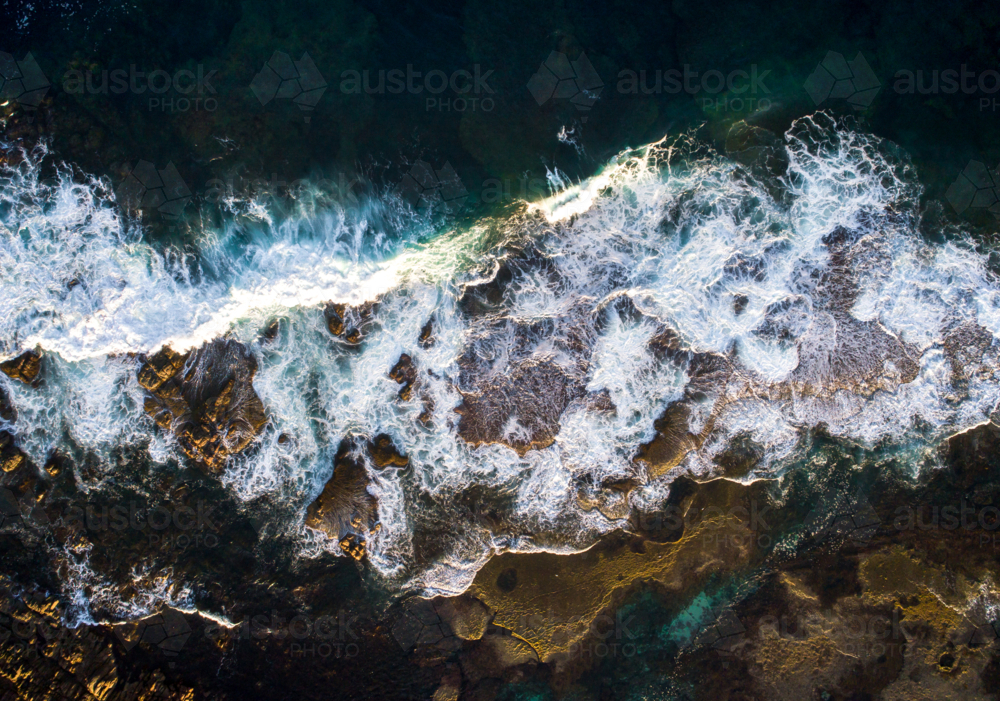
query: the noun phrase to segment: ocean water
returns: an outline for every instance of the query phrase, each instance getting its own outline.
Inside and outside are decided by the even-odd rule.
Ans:
[[[360,201],[314,207],[308,199],[280,214],[255,201],[229,201],[222,226],[197,228],[196,248],[176,249],[153,240],[142,223],[121,214],[109,183],[55,168],[43,147],[3,173],[0,195],[0,357],[40,346],[48,357],[46,383],[31,389],[0,375],[0,384],[18,409],[18,422],[6,426],[38,465],[53,451],[93,456],[104,469],[79,479],[84,490],[115,477],[111,453],[123,445],[147,452],[150,470],[168,469],[181,451],[143,412],[136,356],[168,346],[183,352],[222,336],[247,344],[259,363],[254,385],[272,420],[255,446],[228,462],[220,480],[245,502],[267,494],[296,506],[288,526],[305,558],[340,548],[302,525],[305,509],[329,478],[342,439],[387,434],[411,462],[407,469],[368,469],[382,527],[366,545],[373,577],[398,590],[453,594],[463,591],[489,556],[504,551],[574,552],[588,548],[603,534],[626,526],[630,508],[664,501],[677,474],[720,475],[718,458],[735,439],[754,441],[763,457],[747,480],[793,470],[815,430],[867,447],[894,446],[912,458],[913,470],[934,469],[931,448],[944,437],[990,420],[1000,398],[996,343],[1000,328],[1000,283],[989,269],[987,256],[960,232],[933,243],[923,239],[919,175],[897,147],[821,114],[797,120],[775,147],[788,167],[778,172],[726,158],[688,132],[622,153],[588,180],[573,184],[553,175],[554,194],[469,221],[428,216],[388,191]],[[460,437],[458,408],[466,394],[531,364],[553,367],[574,387],[551,445],[521,454],[501,442],[473,446]],[[641,445],[655,438],[654,422],[675,402],[683,403],[694,448],[660,472],[635,460]],[[322,309],[330,303],[379,303],[358,347],[346,345],[328,333]],[[421,373],[413,400],[403,402],[388,372],[405,352]],[[159,600],[186,601],[183,581],[123,603],[123,615],[139,615]],[[103,592],[82,553],[68,590]],[[527,440],[533,430],[515,411],[501,417],[506,441]],[[460,497],[475,489],[503,513],[483,520]],[[705,377],[697,364],[708,355],[721,358],[726,371]],[[657,352],[666,333],[684,352]],[[433,346],[417,342],[428,321],[433,327]],[[629,495],[608,486],[624,480],[638,485]],[[274,319],[281,322],[276,339],[261,334]],[[417,418],[432,404],[429,425]]]

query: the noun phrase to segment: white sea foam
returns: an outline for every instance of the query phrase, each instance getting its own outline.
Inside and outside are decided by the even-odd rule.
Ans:
[[[671,476],[686,469],[705,476],[719,470],[714,459],[737,436],[748,437],[763,448],[759,474],[783,469],[799,452],[807,430],[823,424],[830,434],[859,443],[932,441],[988,419],[1000,399],[991,346],[959,391],[944,338],[963,324],[1000,334],[1000,287],[980,254],[964,242],[929,245],[918,236],[920,187],[908,165],[877,139],[844,129],[821,115],[798,122],[784,138],[788,172],[770,181],[682,136],[622,154],[591,180],[572,186],[554,177],[560,191],[507,217],[429,236],[428,225],[390,198],[355,207],[238,219],[205,236],[196,258],[152,247],[116,215],[100,182],[74,183],[67,174],[43,184],[34,161],[9,174],[1,193],[4,230],[0,235],[0,353],[7,356],[40,344],[53,359],[46,386],[36,390],[0,378],[21,414],[14,429],[34,460],[66,440],[103,456],[113,444],[149,442],[151,458],[160,463],[177,450],[142,414],[135,362],[122,355],[171,345],[181,351],[223,334],[249,344],[259,363],[254,385],[273,419],[256,447],[231,461],[222,479],[244,500],[283,490],[306,504],[323,489],[342,439],[387,434],[411,462],[406,470],[368,468],[383,528],[368,543],[369,560],[382,577],[431,592],[461,592],[493,551],[580,550],[623,523],[629,504],[604,482],[638,481],[632,502],[646,507],[666,497]],[[518,363],[552,364],[576,387],[551,445],[522,455],[499,443],[471,447],[457,434],[464,366],[471,361],[482,378],[507,377]],[[666,477],[651,481],[634,459],[640,444],[654,437],[654,421],[677,400],[691,402],[689,429],[701,445]],[[695,401],[684,394],[695,370],[683,355],[655,354],[650,342],[666,328],[692,353],[724,355],[732,369]],[[378,306],[360,347],[347,347],[328,334],[320,308],[329,301],[355,304],[378,299]],[[459,303],[466,289],[491,279],[505,262],[510,278],[492,312],[471,314]],[[499,526],[459,503],[472,486],[507,501]],[[421,374],[413,399],[404,403],[387,372],[405,351]],[[840,231],[853,279],[835,266],[829,239]],[[511,413],[501,424],[509,440],[529,435],[524,417]],[[865,355],[874,341],[843,339],[854,332],[885,340],[886,357]],[[277,340],[261,342],[258,331],[274,317],[284,320]],[[434,532],[436,555],[423,560],[416,534]],[[416,340],[428,320],[435,343],[427,348]],[[858,362],[839,369],[837,353],[859,353]],[[316,538],[304,537],[304,552],[316,552]],[[432,406],[429,427],[416,417]],[[605,393],[613,407],[590,402]]]

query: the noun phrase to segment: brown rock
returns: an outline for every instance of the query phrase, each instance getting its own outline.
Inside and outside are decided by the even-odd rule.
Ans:
[[[350,534],[340,541],[340,546],[342,550],[356,560],[360,561],[365,556],[365,542],[363,538],[356,534]]]
[[[355,307],[344,304],[336,303],[328,305],[324,312],[328,329],[332,335],[343,339],[352,345],[360,343],[364,336],[366,327],[371,323],[377,308],[377,302],[369,302]]]
[[[364,556],[366,536],[379,530],[377,519],[377,499],[367,491],[369,480],[363,465],[351,456],[351,442],[345,441],[338,452],[333,475],[318,498],[308,507],[305,524],[309,527],[324,532],[332,539],[337,540],[346,553],[359,560]]]
[[[390,438],[387,434],[379,434],[368,446],[368,450],[373,462],[378,468],[395,467],[406,467],[409,463],[409,458],[398,451]]]
[[[11,473],[15,471],[26,464],[27,460],[25,455],[17,448],[12,435],[6,432],[0,432],[0,469],[4,473]]]
[[[582,384],[568,376],[562,368],[550,361],[528,359],[515,364],[509,372],[482,382],[471,392],[463,392],[463,402],[455,411],[461,415],[458,431],[461,438],[474,445],[501,443],[507,445],[523,456],[528,450],[544,448],[552,444],[560,428],[559,419],[569,402],[583,394]]]
[[[160,352],[150,357],[139,371],[138,382],[144,389],[155,393],[166,382],[175,376],[183,367],[190,354],[180,355],[168,347],[164,347]]]
[[[8,473],[12,472],[24,465],[26,458],[21,452],[13,452],[10,454],[0,456],[0,467],[4,473]]]
[[[12,378],[19,380],[29,385],[35,382],[40,372],[41,366],[41,353],[37,351],[28,351],[15,358],[0,364],[0,371]]]
[[[403,385],[399,393],[400,400],[407,401],[411,398],[414,387],[417,381],[417,369],[413,362],[412,358],[404,352],[389,373],[389,377],[398,384]]]
[[[433,335],[433,319],[429,319],[422,329],[418,341],[423,348],[429,348],[433,346],[435,342],[435,339]]]
[[[346,305],[340,304],[331,304],[326,310],[327,323],[328,329],[332,335],[340,337],[344,335],[346,325],[344,319],[346,315]]]
[[[264,406],[253,389],[252,380],[257,368],[255,359],[245,347],[233,341],[216,340],[189,354],[180,355],[168,347],[147,359],[138,374],[138,382],[148,393],[144,406],[145,410],[161,428],[172,430],[186,455],[214,472],[221,470],[229,456],[243,451],[259,436],[267,422]]]

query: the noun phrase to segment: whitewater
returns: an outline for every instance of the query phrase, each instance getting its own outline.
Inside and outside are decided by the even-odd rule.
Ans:
[[[158,246],[116,206],[109,182],[72,176],[69,167],[43,179],[44,148],[4,170],[0,186],[0,360],[40,346],[47,358],[46,383],[34,389],[0,375],[0,385],[19,411],[16,423],[1,424],[38,465],[54,450],[84,452],[108,467],[98,479],[112,479],[110,452],[121,445],[145,450],[155,470],[183,458],[171,435],[160,431],[143,410],[143,391],[136,382],[140,358],[167,345],[182,353],[222,336],[247,344],[258,363],[254,386],[271,420],[255,446],[230,460],[221,478],[243,501],[275,493],[300,505],[294,531],[306,557],[338,546],[302,524],[304,510],[330,477],[342,439],[387,434],[411,462],[406,470],[367,468],[382,527],[368,542],[368,559],[380,579],[430,594],[462,592],[491,555],[505,551],[575,552],[591,546],[603,534],[626,526],[629,511],[662,503],[678,474],[720,475],[717,458],[736,437],[761,446],[760,460],[747,479],[779,474],[803,455],[813,428],[862,446],[905,445],[918,470],[934,461],[932,447],[947,436],[993,419],[999,399],[1000,284],[969,237],[959,232],[933,244],[922,238],[921,187],[913,167],[894,146],[819,115],[796,121],[777,150],[786,166],[779,172],[733,160],[685,134],[622,153],[591,179],[470,224],[443,226],[390,194],[362,202],[300,207],[281,217],[252,206],[217,229],[202,228],[196,252]],[[503,416],[505,440],[472,445],[459,435],[457,409],[475,388],[533,362],[555,368],[578,390],[563,407],[551,445],[520,452],[508,446],[531,432],[518,415]],[[641,445],[655,438],[654,423],[670,406],[683,404],[691,443],[669,464],[653,466],[636,459]],[[322,309],[330,303],[354,305],[379,303],[359,346],[344,344],[329,333]],[[458,506],[456,497],[473,486],[507,499],[504,518],[488,523]],[[405,352],[420,371],[420,398],[404,402],[388,372]],[[432,531],[443,554],[424,558],[414,536]],[[726,372],[700,376],[696,358],[719,357]],[[666,354],[656,349],[666,336],[682,350]],[[474,312],[467,301],[499,291]],[[275,319],[281,323],[276,339],[261,336]],[[435,343],[417,341],[430,321]],[[606,487],[626,480],[637,486],[629,492]]]

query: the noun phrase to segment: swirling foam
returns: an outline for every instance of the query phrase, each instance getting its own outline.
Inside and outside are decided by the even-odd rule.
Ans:
[[[676,472],[716,473],[715,459],[735,436],[748,436],[763,448],[758,474],[786,468],[812,426],[860,444],[931,442],[989,419],[1000,400],[1000,385],[992,370],[1000,324],[1000,286],[970,242],[930,245],[920,238],[920,187],[908,163],[882,141],[843,128],[822,115],[798,121],[785,136],[786,172],[772,175],[728,160],[683,135],[623,154],[592,179],[508,215],[428,238],[427,224],[390,198],[355,209],[338,208],[255,225],[234,221],[205,240],[196,258],[154,248],[119,217],[101,182],[75,182],[66,174],[43,183],[35,159],[8,173],[0,198],[5,229],[0,236],[0,352],[7,356],[38,344],[55,357],[51,382],[34,391],[0,378],[22,413],[14,429],[36,461],[68,438],[98,455],[123,442],[146,443],[158,463],[174,451],[142,413],[134,363],[122,354],[152,351],[167,343],[182,351],[225,334],[249,344],[260,363],[255,385],[273,420],[255,449],[233,459],[222,479],[246,500],[279,489],[299,494],[303,506],[323,488],[342,438],[387,433],[412,462],[406,471],[369,469],[383,527],[368,543],[369,560],[384,577],[432,592],[461,592],[493,551],[580,550],[623,523],[629,505],[602,484],[633,479],[632,503],[662,500]],[[458,434],[457,415],[470,348],[479,372],[501,377],[519,362],[553,363],[582,389],[565,408],[553,444],[521,455],[499,443],[471,447]],[[667,475],[654,480],[634,458],[640,444],[654,438],[654,422],[674,401],[689,401],[690,356],[657,354],[650,343],[668,328],[691,353],[725,356],[733,371],[692,405],[688,428],[698,445]],[[347,348],[328,335],[320,308],[326,302],[360,303],[377,299],[380,306],[360,348]],[[960,388],[947,338],[961,329],[980,329],[989,339]],[[455,504],[473,486],[508,500],[507,521],[490,525]],[[387,371],[405,351],[421,372],[419,399],[401,403]],[[471,314],[460,300],[507,265],[500,304],[488,313]],[[843,375],[836,352],[859,353],[860,379]],[[868,340],[843,338],[852,332],[880,338],[886,357],[864,357]],[[435,532],[437,556],[422,560],[417,534]],[[835,265],[832,238],[840,231],[851,270]],[[273,318],[283,319],[279,338],[264,344],[257,334]],[[426,348],[416,341],[427,321],[433,321],[435,344]],[[426,398],[434,403],[430,429],[417,422]],[[529,430],[512,414],[504,426],[511,437]],[[595,408],[587,398],[606,393],[614,410]],[[628,298],[636,313],[625,313],[620,301]]]

